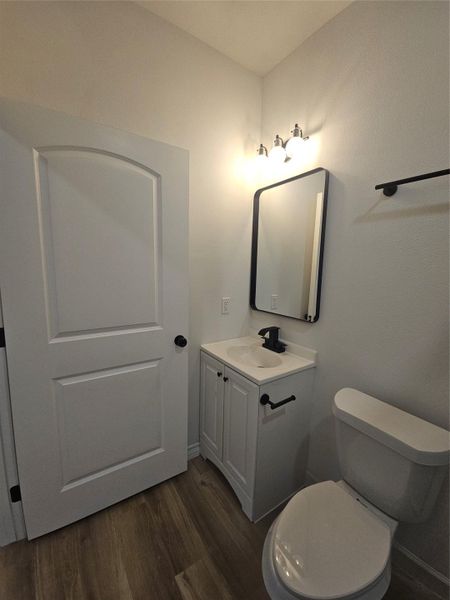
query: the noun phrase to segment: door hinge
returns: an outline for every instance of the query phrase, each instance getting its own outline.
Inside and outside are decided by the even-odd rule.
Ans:
[[[6,347],[5,338],[4,328],[0,328],[0,348]]]
[[[14,503],[19,502],[22,500],[20,486],[16,485],[10,488],[10,494],[11,502]]]

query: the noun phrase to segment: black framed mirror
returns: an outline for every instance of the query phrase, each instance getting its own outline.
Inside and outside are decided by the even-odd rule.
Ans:
[[[319,317],[324,242],[329,172],[321,167],[257,190],[254,196],[250,294],[250,304],[253,309],[315,323]]]

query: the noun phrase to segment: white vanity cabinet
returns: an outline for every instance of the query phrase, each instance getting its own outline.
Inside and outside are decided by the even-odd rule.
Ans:
[[[254,381],[203,349],[201,353],[200,445],[200,454],[215,464],[226,477],[240,501],[244,512],[253,521],[258,520],[297,491],[304,483],[306,465],[310,410],[314,369],[310,368],[260,384]],[[274,404],[295,395],[295,400],[273,409],[260,403],[265,393]]]
[[[247,497],[251,497],[254,483],[257,434],[259,387],[258,386],[202,351],[201,367],[202,371],[201,380],[200,451],[203,457],[211,459],[222,471],[232,484],[240,498],[240,491]]]

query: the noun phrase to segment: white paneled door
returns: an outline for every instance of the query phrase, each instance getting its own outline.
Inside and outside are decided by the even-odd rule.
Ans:
[[[187,349],[174,344],[176,335],[187,336],[188,314],[187,241],[188,152],[172,146],[49,111],[0,100],[0,274],[15,437],[22,499],[28,537],[33,538],[65,525],[160,482],[186,469],[187,389]]]

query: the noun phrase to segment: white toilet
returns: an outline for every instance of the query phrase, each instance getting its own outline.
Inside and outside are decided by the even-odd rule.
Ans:
[[[446,472],[449,461],[449,432],[356,390],[345,388],[335,395],[333,410],[337,425],[337,442],[343,481],[327,481],[304,488],[293,497],[269,530],[264,546],[262,566],[266,588],[272,600],[380,600],[386,592],[390,581],[390,557],[391,545],[398,521],[421,522],[429,517]]]

